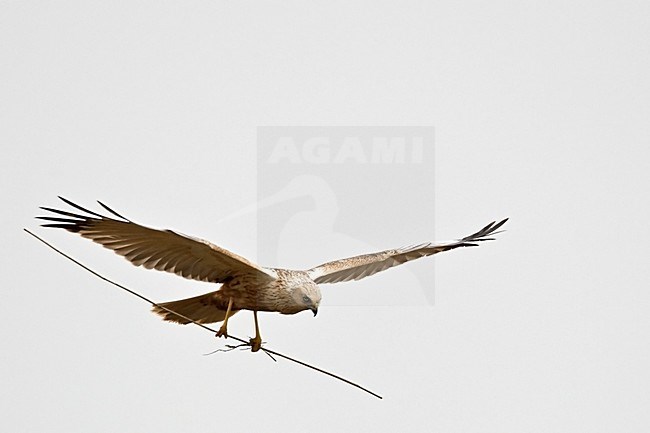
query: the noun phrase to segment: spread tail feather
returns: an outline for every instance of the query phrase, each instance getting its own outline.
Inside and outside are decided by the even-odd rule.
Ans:
[[[187,320],[160,307],[164,307],[178,313],[199,323],[211,323],[220,322],[225,319],[226,309],[215,295],[218,292],[212,292],[195,297],[174,301],[159,304],[153,307],[152,311],[162,317],[164,321],[169,321],[181,324],[187,324],[191,322]],[[233,309],[230,314],[231,316],[238,311]]]

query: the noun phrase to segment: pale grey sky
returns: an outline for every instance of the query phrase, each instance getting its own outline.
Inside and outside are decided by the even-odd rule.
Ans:
[[[274,2],[189,1],[117,3],[90,1],[40,2],[0,1],[0,120],[2,205],[2,352],[0,370],[0,430],[15,432],[269,431],[618,432],[646,432],[649,428],[650,299],[646,244],[649,236],[650,102],[650,6],[642,2],[368,2],[356,1]],[[37,228],[38,206],[58,206],[57,194],[91,207],[98,198],[137,222],[203,237],[254,260],[258,255],[255,214],[222,224],[216,223],[258,198],[257,127],[271,125],[419,125],[435,127],[435,239],[444,240],[465,235],[493,219],[512,217],[499,240],[472,250],[455,251],[406,266],[435,266],[435,305],[340,306],[327,297],[344,297],[339,286],[324,286],[320,315],[261,315],[262,334],[270,346],[357,381],[386,397],[380,401],[314,372],[258,354],[239,352],[201,356],[217,347],[216,339],[201,329],[162,323],[145,304],[77,268],[28,237],[21,228],[29,227],[97,270],[159,301],[197,295],[214,287],[134,267],[108,251],[70,234]],[[399,298],[405,291],[388,272],[368,280],[381,299]],[[367,191],[388,206],[418,211],[417,195]],[[328,259],[349,255],[334,243],[319,245],[315,236],[313,255]],[[230,322],[233,334],[252,335],[251,314],[241,313]],[[400,234],[400,219],[375,233],[377,246]],[[429,226],[409,227],[406,242],[432,240]],[[301,263],[306,253],[287,249],[281,253],[286,268]],[[400,178],[406,189],[420,187]]]

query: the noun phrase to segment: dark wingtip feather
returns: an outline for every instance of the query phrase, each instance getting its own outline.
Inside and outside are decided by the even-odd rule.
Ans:
[[[83,220],[52,217],[41,216],[37,216],[36,219],[40,219],[43,220],[56,222],[69,223],[73,224],[83,222]]]
[[[491,227],[490,227],[489,231],[485,232],[482,237],[490,235],[495,235],[503,232],[506,230],[497,230],[500,228],[507,222],[509,218],[505,218],[496,224]],[[495,238],[484,238],[480,240],[495,240]]]
[[[510,218],[506,218],[502,220],[493,227],[492,230],[496,230],[498,229],[506,223],[509,219]]]
[[[50,222],[41,226],[45,227],[54,228],[61,228],[73,232],[79,232],[87,228],[100,220],[105,220],[110,218],[85,208],[61,196],[57,196],[66,204],[84,213],[80,214],[67,211],[43,206],[39,208],[43,210],[57,215],[53,216],[38,216],[35,218],[42,220]],[[103,207],[118,217],[129,222],[131,222],[114,211],[102,204]]]
[[[75,220],[54,219],[51,217],[36,217],[36,218],[50,221],[61,222],[67,222],[73,224],[80,224],[97,218],[102,219],[110,219],[110,218],[85,208],[59,195],[58,198],[70,206],[89,215],[82,215],[71,212],[43,206],[38,208],[46,211],[72,218]],[[127,222],[132,222],[104,204],[98,201],[101,206],[113,215]],[[48,227],[53,227],[52,225],[48,225]]]
[[[475,233],[464,238],[460,240],[463,241],[479,242],[493,240],[496,238],[488,238],[487,236],[493,235],[503,232],[501,231],[496,231],[501,227],[502,227],[509,218],[506,218],[498,222],[493,221]]]
[[[92,211],[80,206],[69,200],[61,196],[58,196],[59,200],[60,199],[67,204],[77,209],[82,211],[100,218],[104,218],[102,215]]]
[[[52,223],[50,224],[44,224],[40,225],[43,227],[52,228],[60,228],[74,233],[78,232],[82,229],[79,225],[71,224],[65,224],[57,223],[59,224]]]
[[[87,217],[69,212],[52,208],[46,207],[40,207],[40,209],[58,214],[70,217],[84,220],[88,218]]]
[[[115,211],[100,201],[98,200],[97,202],[105,209],[109,212],[118,217],[126,221],[131,222],[130,220],[119,214]]]

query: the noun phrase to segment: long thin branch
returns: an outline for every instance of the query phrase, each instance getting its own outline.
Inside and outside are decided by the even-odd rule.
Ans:
[[[43,239],[27,229],[23,230],[50,248],[74,263],[101,279],[137,297],[155,307],[158,307],[189,321],[195,325],[216,334],[217,331],[209,327],[195,321],[181,314],[156,303],[151,300],[128,288],[107,278],[78,261],[55,247]],[[380,399],[384,398],[383,397],[358,384],[351,381],[345,378],[284,354],[263,347],[260,349],[273,358],[273,355],[288,360],[336,379],[362,390],[371,395]],[[250,346],[249,342],[241,338],[228,334],[227,337]]]

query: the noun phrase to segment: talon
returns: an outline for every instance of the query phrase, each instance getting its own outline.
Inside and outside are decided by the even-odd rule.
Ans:
[[[215,335],[215,337],[219,338],[220,337],[228,338],[227,328],[226,328],[222,326],[220,328]]]
[[[262,342],[261,338],[251,338],[249,341],[250,347],[251,345],[251,350],[252,352],[256,352],[260,350],[262,343]]]
[[[257,311],[254,310],[253,313],[254,314],[255,330],[256,332],[255,337],[250,339],[249,342],[251,349],[252,352],[256,352],[260,350],[262,344],[262,340],[260,334],[258,320],[257,315]]]

